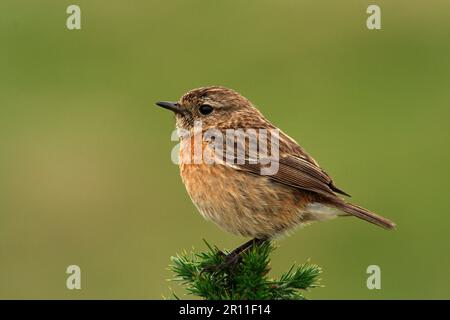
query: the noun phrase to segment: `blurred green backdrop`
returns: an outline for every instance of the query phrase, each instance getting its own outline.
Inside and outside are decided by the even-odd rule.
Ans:
[[[285,270],[294,262],[302,263],[308,258],[324,267],[323,288],[316,289],[307,296],[314,299],[450,298],[449,213],[450,19],[449,1],[297,1],[293,0],[209,1],[204,0],[150,1],[0,1],[0,298],[159,298],[170,295],[169,286],[181,293],[177,285],[167,282],[169,257],[185,249],[205,250],[202,237],[223,248],[233,248],[245,240],[226,233],[200,217],[186,193],[178,175],[178,169],[170,160],[170,151],[176,143],[169,140],[174,126],[173,117],[152,105],[157,100],[175,100],[187,90],[204,85],[224,85],[235,89],[251,99],[267,117],[302,144],[358,203],[397,221],[398,231],[388,232],[356,219],[340,219],[311,226],[281,240],[272,262],[274,276]],[[382,31],[370,31],[365,26],[367,6],[375,2],[382,8]],[[82,290],[67,291],[65,268],[72,263],[82,267]],[[366,267],[374,263],[382,267],[382,290],[366,289]],[[66,30],[68,4],[79,4],[82,11],[82,30]]]

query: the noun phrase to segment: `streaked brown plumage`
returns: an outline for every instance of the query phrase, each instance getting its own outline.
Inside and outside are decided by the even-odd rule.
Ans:
[[[213,164],[180,163],[180,171],[182,179],[193,202],[204,217],[211,220],[229,232],[261,239],[270,239],[286,232],[300,225],[341,215],[352,215],[387,229],[394,229],[394,223],[387,219],[365,209],[347,202],[338,195],[348,195],[336,186],[328,174],[322,170],[313,158],[291,138],[280,130],[279,149],[279,171],[273,175],[261,175],[261,164],[229,164],[216,157],[217,162]],[[204,130],[215,128],[220,130],[248,128],[259,129],[276,129],[248,100],[233,90],[217,86],[195,89],[187,93],[176,103],[158,103],[158,105],[175,111],[177,127],[191,132],[195,121],[201,119]],[[181,139],[181,152],[192,149],[194,135]],[[202,149],[212,153],[213,147],[210,141],[202,141]],[[213,111],[204,116],[198,109],[206,105]],[[244,148],[247,157],[249,151]]]

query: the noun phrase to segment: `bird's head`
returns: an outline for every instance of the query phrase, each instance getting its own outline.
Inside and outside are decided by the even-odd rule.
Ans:
[[[183,95],[178,102],[157,102],[156,105],[170,110],[175,113],[177,127],[183,129],[190,130],[198,120],[201,123],[203,130],[214,129],[220,129],[257,128],[266,127],[269,125],[261,113],[254,107],[250,101],[235,91],[224,87],[214,86],[209,87],[204,87],[192,90]]]

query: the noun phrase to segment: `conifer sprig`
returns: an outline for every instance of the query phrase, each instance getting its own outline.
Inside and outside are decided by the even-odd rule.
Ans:
[[[171,258],[172,262],[169,268],[175,274],[172,280],[178,281],[184,286],[189,294],[208,300],[262,300],[266,299],[275,300],[288,300],[305,299],[302,292],[319,285],[318,278],[322,271],[319,266],[307,262],[299,266],[294,265],[278,279],[273,279],[268,276],[270,269],[270,255],[275,249],[272,243],[268,242],[258,246],[255,246],[243,253],[242,260],[238,265],[231,269],[223,268],[216,268],[224,262],[224,253],[206,243],[208,247],[208,251],[197,253],[183,253]]]

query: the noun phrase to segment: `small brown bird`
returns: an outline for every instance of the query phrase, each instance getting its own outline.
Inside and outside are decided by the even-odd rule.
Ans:
[[[177,128],[187,133],[181,137],[180,148],[180,173],[189,195],[201,214],[229,232],[255,238],[232,252],[230,260],[251,246],[271,239],[293,229],[297,226],[338,216],[352,215],[387,229],[393,229],[396,225],[391,221],[359,206],[347,202],[338,195],[349,195],[336,187],[329,175],[319,167],[318,163],[300,146],[294,140],[270,123],[250,101],[233,90],[217,86],[194,89],[188,92],[177,102],[156,102],[158,106],[171,110],[175,113]],[[224,133],[228,130],[245,130],[278,132],[277,142],[269,141],[267,145],[271,147],[276,146],[278,151],[276,172],[269,174],[262,174],[263,167],[268,167],[261,162],[256,163],[250,154],[250,148],[233,140],[233,153],[224,150],[224,158],[217,151],[217,139],[207,139],[205,133],[211,129]],[[213,164],[199,161],[186,161],[185,154],[194,155],[196,137],[200,141],[201,153],[213,158]],[[245,158],[242,162],[236,156],[239,149]],[[201,130],[195,130],[195,125],[201,121]],[[230,140],[225,138],[227,145]]]

